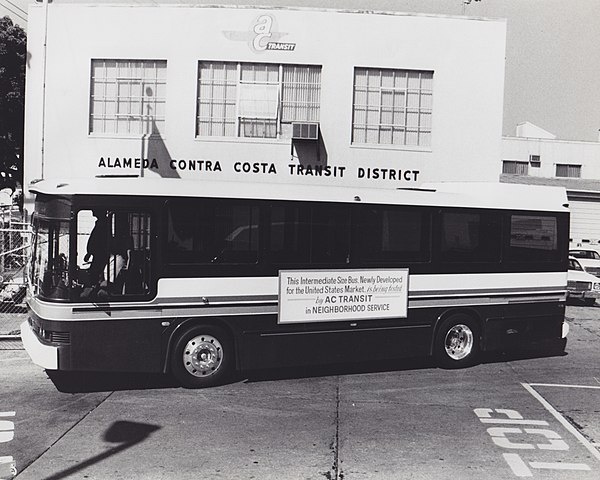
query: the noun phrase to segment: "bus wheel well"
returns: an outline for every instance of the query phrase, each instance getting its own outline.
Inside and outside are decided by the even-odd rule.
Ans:
[[[430,350],[430,354],[434,356],[442,366],[448,366],[452,368],[470,365],[478,355],[481,349],[483,334],[483,323],[481,318],[474,310],[463,308],[445,310],[436,320],[433,331]]]
[[[470,317],[478,323],[481,328],[483,324],[481,317],[476,311],[468,308],[453,308],[444,311],[437,317],[435,322],[434,329],[434,333],[438,328],[442,321],[451,316],[458,315],[466,315]]]
[[[168,373],[171,367],[171,361],[172,351],[179,338],[192,328],[202,325],[216,327],[224,331],[233,346],[233,351],[237,353],[237,348],[234,335],[230,328],[222,322],[211,318],[188,318],[178,323],[169,336],[165,352],[163,369],[163,373]],[[236,353],[236,367],[238,355]]]

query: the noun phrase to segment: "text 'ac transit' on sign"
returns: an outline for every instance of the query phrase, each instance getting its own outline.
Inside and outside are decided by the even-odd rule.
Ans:
[[[391,318],[407,318],[408,285],[409,269],[387,269],[367,270],[359,269],[355,270],[296,270],[280,271],[279,280],[279,323],[292,323]]]

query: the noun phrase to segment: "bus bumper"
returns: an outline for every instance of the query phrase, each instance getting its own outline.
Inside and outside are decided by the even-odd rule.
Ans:
[[[32,330],[27,320],[20,325],[22,342],[33,363],[47,370],[58,370],[58,347],[51,346],[43,344],[37,337]]]

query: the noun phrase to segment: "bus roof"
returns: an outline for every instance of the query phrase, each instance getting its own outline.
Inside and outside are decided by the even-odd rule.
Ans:
[[[43,180],[30,184],[29,189],[32,193],[64,196],[85,195],[115,196],[183,197],[237,198],[252,199],[312,201],[435,206],[443,206],[473,208],[486,208],[561,212],[568,211],[568,202],[565,189],[561,187],[536,186],[517,184],[466,182],[446,182],[422,185],[418,188],[370,188],[347,186],[308,185],[195,180],[166,178],[118,177],[103,177],[94,179],[52,180]]]

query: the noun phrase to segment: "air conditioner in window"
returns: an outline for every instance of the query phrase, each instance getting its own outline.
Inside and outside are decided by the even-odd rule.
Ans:
[[[318,140],[319,136],[319,123],[315,122],[292,122],[292,140]]]

